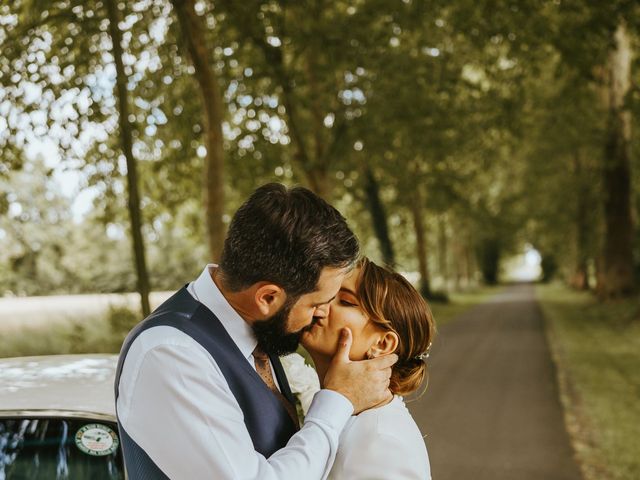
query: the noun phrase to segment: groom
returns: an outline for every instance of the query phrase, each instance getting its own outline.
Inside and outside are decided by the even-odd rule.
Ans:
[[[276,183],[260,186],[233,216],[219,265],[208,265],[197,279],[179,291],[130,332],[123,345],[116,378],[116,407],[126,467],[130,479],[320,479],[327,476],[335,457],[339,436],[349,417],[392,397],[387,388],[395,355],[359,362],[350,362],[351,332],[345,328],[322,390],[317,393],[301,428],[297,424],[293,399],[278,356],[295,350],[302,333],[317,321],[327,316],[330,304],[358,254],[358,242],[337,210],[305,188],[290,189]]]

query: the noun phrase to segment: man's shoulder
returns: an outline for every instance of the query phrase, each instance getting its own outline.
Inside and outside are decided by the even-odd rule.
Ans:
[[[195,341],[184,330],[185,322],[189,322],[197,313],[202,305],[193,298],[185,287],[177,292],[163,303],[146,318],[132,329],[124,340],[122,353],[126,353],[135,344],[144,346],[148,349],[163,345],[176,345],[193,343]]]
[[[143,354],[150,350],[159,348],[176,346],[174,347],[192,347],[195,345],[199,345],[197,341],[175,325],[159,324],[157,325],[152,325],[137,334],[132,338],[126,340],[130,342],[130,349],[135,348],[139,354]]]
[[[144,368],[155,370],[163,370],[167,369],[173,372],[188,370],[195,368],[207,370],[212,369],[219,371],[217,364],[208,352],[194,338],[174,326],[160,325],[146,329],[130,341],[127,351],[123,352],[122,363],[122,375],[125,384],[134,383],[140,371]]]
[[[191,316],[203,305],[193,297],[189,291],[187,285],[177,291],[156,308],[141,324],[165,322]]]

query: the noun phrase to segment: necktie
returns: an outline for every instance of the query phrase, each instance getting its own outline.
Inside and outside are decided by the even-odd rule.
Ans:
[[[255,363],[256,371],[268,387],[278,398],[284,406],[292,420],[294,421],[296,428],[299,428],[299,424],[295,406],[287,400],[277,387],[274,380],[268,355],[257,345],[253,352],[254,361]]]

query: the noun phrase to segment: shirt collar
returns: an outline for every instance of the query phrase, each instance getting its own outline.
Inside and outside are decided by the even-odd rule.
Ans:
[[[216,264],[208,264],[200,275],[193,283],[193,287],[197,300],[213,312],[220,321],[245,358],[249,358],[257,345],[257,341],[250,325],[236,312],[223,295],[213,280],[210,271],[218,267]]]

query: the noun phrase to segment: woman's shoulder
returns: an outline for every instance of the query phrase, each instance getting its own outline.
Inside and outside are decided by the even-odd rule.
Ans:
[[[403,401],[402,397],[395,396],[391,402],[381,407],[368,410],[353,418],[347,428],[350,433],[358,435],[373,435],[385,437],[392,437],[387,440],[392,441],[393,437],[397,437],[397,441],[410,442],[414,442],[420,438],[420,444],[424,445],[420,431],[418,427]]]
[[[429,459],[423,438],[415,422],[400,397],[395,397],[393,401],[382,407],[366,411],[351,419],[341,436],[336,461],[330,478],[376,478],[369,475],[379,470],[384,471],[392,478],[430,479]]]

